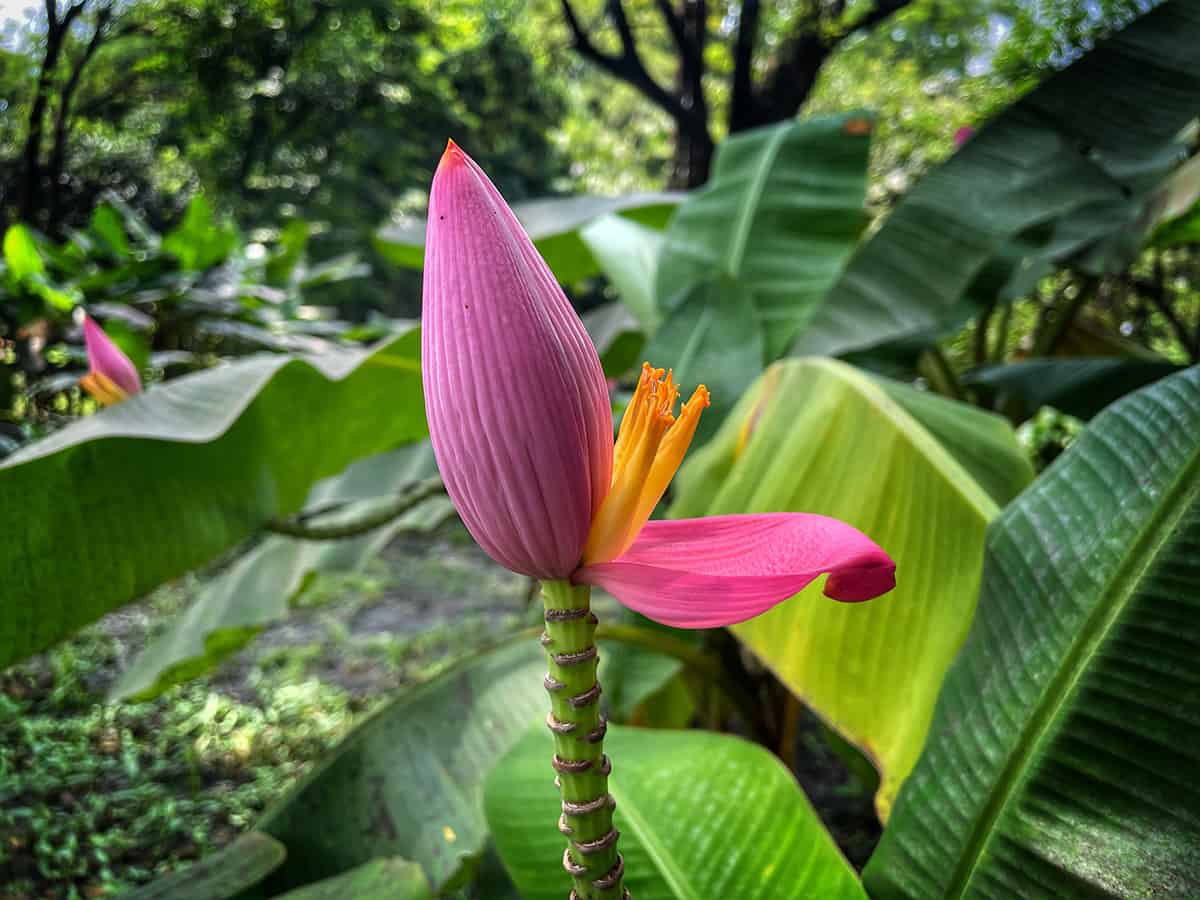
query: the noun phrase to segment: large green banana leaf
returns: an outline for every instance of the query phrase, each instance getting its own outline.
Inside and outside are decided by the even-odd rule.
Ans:
[[[766,339],[766,362],[778,358],[839,275],[865,225],[864,201],[871,120],[861,112],[770,125],[732,136],[719,145],[710,181],[677,209],[667,229],[657,268],[655,293],[658,307],[666,312],[695,301],[693,291],[701,284],[725,277],[745,290],[753,305],[744,314],[756,316]]]
[[[291,601],[313,573],[354,571],[374,556],[400,531],[430,530],[454,513],[448,497],[440,493],[372,531],[344,539],[315,541],[275,535],[260,541],[222,573],[207,579],[186,611],[178,617],[139,654],[109,693],[109,700],[152,697],[180,682],[199,676],[241,648],[268,624],[286,617]],[[325,527],[351,524],[395,503],[401,489],[437,472],[430,443],[423,442],[355,463],[338,476],[315,484],[304,507],[309,511],[336,508],[309,518],[308,525]]]
[[[982,306],[1023,294],[1042,276],[1067,261],[1086,272],[1120,271],[1137,250],[1160,200],[1157,188],[1181,154],[1176,135],[1200,110],[1200,0],[1167,0],[1082,56],[991,121],[947,161],[933,170],[905,197],[880,228],[854,256],[795,344],[794,353],[838,354],[913,335],[934,334],[957,327]]]
[[[1080,439],[990,527],[977,620],[943,687],[924,753],[896,802],[891,822],[865,873],[873,898],[1180,898],[1200,896],[1200,552],[1200,368],[1191,368],[1126,397],[1098,416]]]
[[[608,788],[616,801],[615,820],[625,864],[625,884],[637,900],[791,900],[810,897],[825,900],[867,900],[857,877],[786,768],[765,749],[735,737],[699,731],[658,731],[612,726],[604,746],[614,765]],[[554,825],[561,809],[549,761],[554,749],[544,726],[524,738],[497,766],[485,785],[485,809],[499,853],[524,900],[563,900],[571,883],[559,866],[565,841]]]
[[[337,875],[379,856],[401,856],[419,863],[435,889],[441,890],[483,846],[488,834],[480,803],[483,781],[495,762],[547,713],[548,703],[542,681],[546,655],[535,639],[524,636],[488,652],[483,652],[385,706],[350,735],[293,792],[266,815],[258,827],[287,846],[287,862],[272,875],[266,887],[276,892]]]
[[[559,281],[569,286],[598,273],[600,269],[581,233],[582,227],[602,217],[614,214],[656,229],[663,227],[684,194],[663,192],[604,197],[587,195],[540,199],[515,203],[512,208]],[[396,265],[417,269],[423,268],[425,223],[418,218],[382,227],[374,237],[375,246],[384,257]]]
[[[414,330],[373,350],[331,353],[303,359],[277,355],[256,357],[171,381],[80,421],[16,453],[0,464],[0,572],[0,667],[51,645],[85,624],[208,561],[254,533],[268,518],[295,513],[316,481],[338,473],[352,462],[426,435],[419,369],[419,333]]]
[[[997,503],[941,443],[872,379],[847,365],[831,360],[807,359],[775,364],[744,397],[716,437],[687,462],[677,478],[672,517],[776,511],[807,511],[841,518],[873,537],[897,562],[897,589],[883,597],[864,604],[840,604],[822,596],[816,584],[767,613],[732,629],[736,635],[824,720],[867,754],[882,774],[875,806],[886,819],[893,797],[919,755],[945,671],[966,634],[977,597],[986,527],[998,511]],[[1029,465],[1018,453],[1011,427],[990,416],[982,445],[1009,446],[992,461],[996,484],[1015,485],[1031,476]],[[944,433],[960,423],[955,445],[970,446],[975,419],[950,415],[961,407],[951,401],[929,397],[949,412],[937,417]]]

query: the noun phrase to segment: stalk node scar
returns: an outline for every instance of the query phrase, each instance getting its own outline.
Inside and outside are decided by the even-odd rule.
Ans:
[[[591,612],[586,608],[580,608],[570,608],[566,609],[552,608],[546,609],[544,613],[544,619],[547,623],[571,621],[586,618]]]
[[[593,855],[604,851],[615,845],[619,838],[619,831],[615,828],[610,828],[608,832],[600,837],[590,841],[581,842],[571,841],[577,853],[584,855]]]
[[[619,853],[617,853],[616,861],[606,874],[592,881],[593,886],[599,890],[607,890],[616,886],[622,878],[624,873],[624,863],[623,856]]]
[[[574,877],[585,876],[588,870],[586,866],[577,865],[571,857],[569,848],[565,848],[563,854],[563,867],[567,873]],[[572,898],[577,896],[574,890],[572,890]]]
[[[596,645],[592,645],[579,651],[552,654],[551,658],[556,665],[562,667],[567,667],[581,664],[596,658],[598,656]]]
[[[588,759],[578,760],[564,760],[555,753],[552,759],[553,768],[558,772],[564,774],[578,774],[589,770],[593,765],[593,761]]]
[[[601,693],[601,688],[598,682],[592,685],[588,690],[582,693],[568,698],[568,703],[575,708],[579,708],[591,705],[597,701]]]
[[[611,794],[605,794],[591,801],[580,803],[563,800],[562,805],[562,811],[564,815],[573,816],[579,816],[588,815],[605,808],[615,809],[617,803]]]
[[[597,726],[585,736],[584,740],[589,743],[600,743],[605,737],[607,730],[607,721],[602,715]]]
[[[572,733],[577,727],[576,723],[559,721],[552,712],[547,714],[546,724],[553,733],[560,735],[564,735]]]

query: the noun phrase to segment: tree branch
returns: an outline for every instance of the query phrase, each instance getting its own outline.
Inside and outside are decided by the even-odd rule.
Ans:
[[[72,69],[70,74],[60,93],[55,122],[53,145],[47,171],[50,196],[48,228],[54,232],[59,211],[61,195],[60,177],[63,171],[72,103],[84,70],[104,40],[108,25],[113,15],[113,8],[109,4],[98,11],[94,31]]]
[[[579,54],[610,74],[632,85],[679,123],[688,123],[691,117],[678,98],[659,85],[648,73],[637,51],[635,40],[620,0],[610,0],[606,5],[607,12],[617,30],[621,41],[622,51],[620,55],[605,54],[595,46],[579,21],[569,0],[560,0],[563,15],[572,37],[572,45]]]
[[[756,44],[761,9],[759,0],[743,0],[735,43],[733,59],[734,66],[729,114],[730,132],[736,132],[750,126],[753,121],[756,102],[753,83],[753,55]]]
[[[831,47],[839,43],[855,31],[872,28],[901,9],[909,5],[913,0],[877,0],[873,8],[843,31],[835,35]]]

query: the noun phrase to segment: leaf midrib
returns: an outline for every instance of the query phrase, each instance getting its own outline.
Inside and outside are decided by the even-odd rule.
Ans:
[[[688,881],[686,875],[665,847],[660,844],[632,798],[624,793],[615,779],[610,779],[608,787],[630,831],[634,834],[677,900],[703,900],[702,895],[698,893]]]
[[[1161,516],[1152,514],[1116,570],[1110,584],[1072,643],[1061,667],[1049,684],[1039,704],[1023,729],[1015,750],[1004,767],[982,815],[978,820],[944,896],[957,899],[964,897],[997,830],[995,826],[1028,778],[1031,767],[1029,763],[1055,727],[1093,659],[1137,591],[1145,576],[1157,563],[1163,548],[1169,544],[1177,525],[1200,495],[1200,447],[1196,447],[1160,500]],[[1144,551],[1145,563],[1137,565]]]
[[[781,146],[788,134],[789,128],[779,127],[760,155],[761,163],[753,173],[749,187],[745,194],[746,201],[739,206],[737,218],[735,220],[726,261],[728,274],[735,277],[739,276],[749,235],[753,227],[754,214],[759,208],[769,173],[774,167]]]

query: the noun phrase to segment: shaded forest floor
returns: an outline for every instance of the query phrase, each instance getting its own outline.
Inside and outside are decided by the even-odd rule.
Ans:
[[[150,702],[105,705],[105,693],[141,648],[185,605],[199,582],[189,578],[106,618],[56,649],[0,674],[0,900],[109,896],[187,864],[252,826],[258,815],[361,718],[400,688],[430,678],[454,660],[501,634],[541,621],[527,580],[499,569],[469,542],[461,528],[450,528],[431,538],[401,538],[360,574],[317,577],[298,598],[290,618],[271,627],[207,677],[183,684]],[[820,738],[815,721],[807,716],[800,726],[798,777],[853,862],[861,864],[878,834],[867,794]]]

